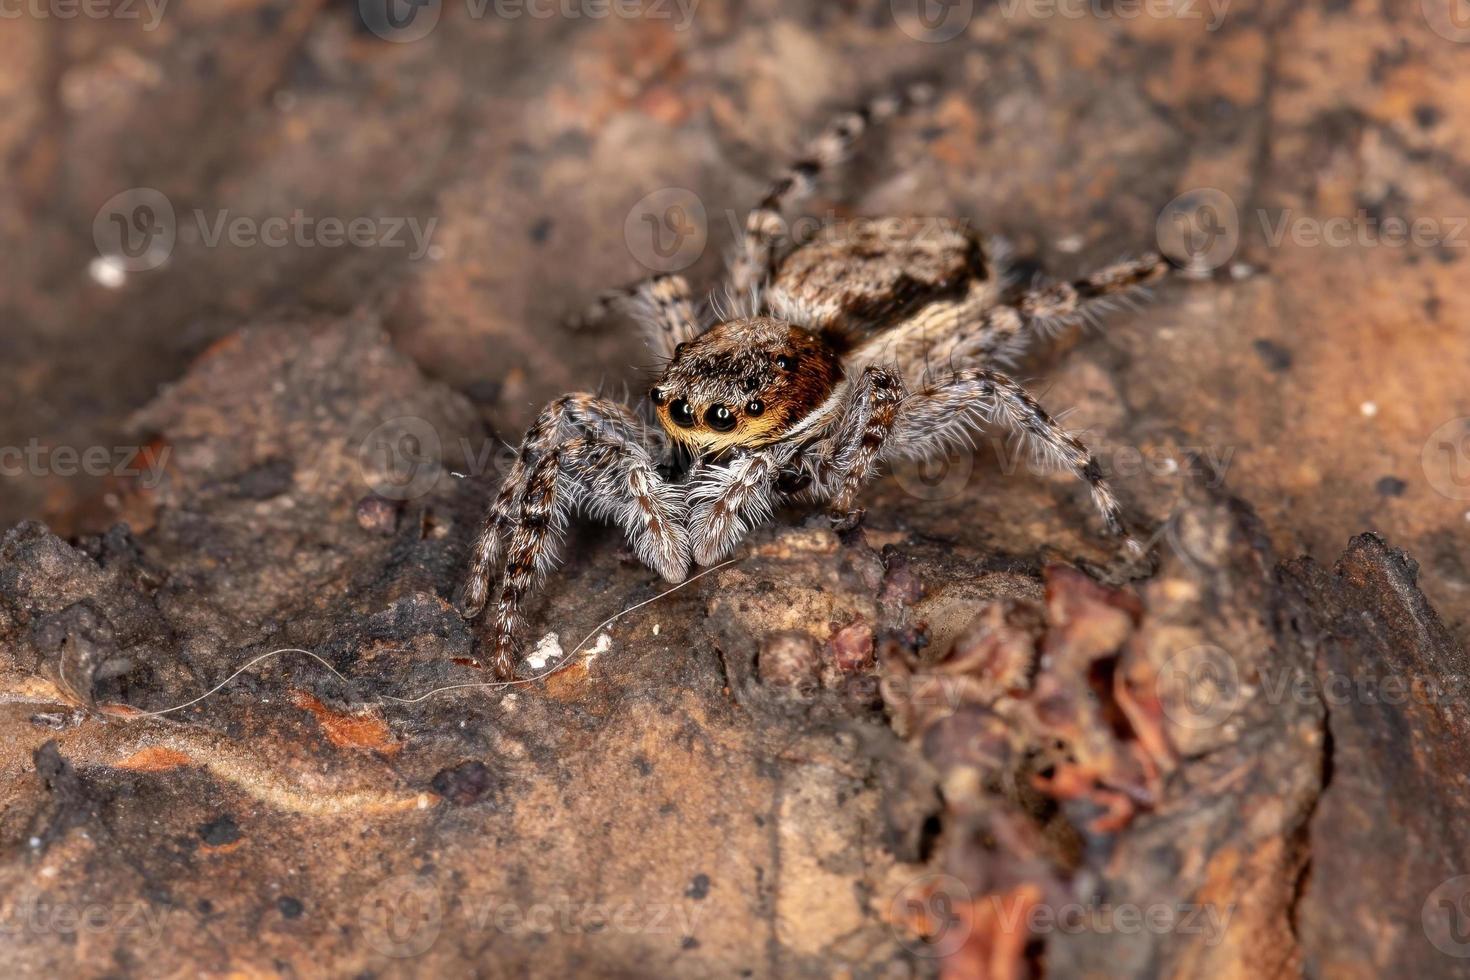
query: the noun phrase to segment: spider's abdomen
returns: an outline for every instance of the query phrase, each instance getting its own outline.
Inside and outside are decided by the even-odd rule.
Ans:
[[[825,228],[782,260],[774,273],[766,297],[776,316],[819,331],[839,346],[853,344],[884,326],[893,324],[927,303],[961,296],[976,284],[988,282],[992,274],[981,243],[960,221],[938,218],[855,219]]]

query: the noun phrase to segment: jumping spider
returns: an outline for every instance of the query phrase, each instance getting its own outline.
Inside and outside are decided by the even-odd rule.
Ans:
[[[959,222],[903,219],[839,222],[782,255],[783,213],[811,194],[820,175],[845,161],[872,124],[932,99],[930,86],[917,84],[836,117],[752,210],[730,267],[728,295],[740,298],[737,313],[702,327],[688,282],[680,275],[662,275],[603,295],[581,319],[585,323],[619,311],[631,314],[667,367],[648,393],[659,425],[693,460],[682,475],[666,476],[649,450],[653,433],[626,404],[589,394],[570,394],[554,400],[529,427],[510,473],[484,518],[463,592],[462,612],[473,619],[487,603],[495,562],[505,559],[494,623],[494,666],[501,679],[512,678],[526,593],[554,567],[556,547],[574,511],[620,524],[639,558],[671,582],[683,581],[693,563],[714,564],[787,499],[826,502],[838,527],[856,523],[855,498],[884,461],[925,458],[968,440],[980,422],[1007,426],[1042,456],[1085,481],[1110,533],[1124,536],[1119,504],[1091,453],[997,365],[1006,365],[1041,333],[1089,313],[1088,302],[1120,294],[1163,278],[1170,266],[1158,253],[1119,263],[1075,281],[1008,290],[993,252]]]

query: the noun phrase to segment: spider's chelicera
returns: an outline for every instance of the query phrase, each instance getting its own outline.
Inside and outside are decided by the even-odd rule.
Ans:
[[[969,440],[979,425],[993,424],[1014,432],[1043,457],[1085,481],[1110,533],[1124,536],[1119,504],[1089,450],[1055,421],[1018,383],[1000,371],[1031,341],[1098,308],[1096,301],[1131,291],[1166,276],[1170,265],[1157,253],[1107,267],[1076,281],[1009,290],[986,244],[957,221],[926,219],[855,220],[831,225],[796,247],[783,250],[784,213],[811,193],[819,176],[848,158],[855,143],[874,123],[931,98],[928,86],[916,85],[836,118],[774,184],[751,214],[731,265],[727,292],[743,305],[733,314],[704,327],[685,278],[666,274],[602,295],[582,319],[595,320],[617,311],[632,314],[667,367],[648,393],[658,425],[693,461],[671,478],[651,451],[655,433],[626,404],[589,394],[570,394],[552,401],[533,423],[476,539],[461,605],[466,617],[477,616],[489,600],[497,563],[502,563],[494,620],[494,665],[500,678],[513,677],[525,597],[554,565],[556,548],[574,511],[620,524],[640,559],[671,582],[682,581],[692,565],[717,563],[788,498],[826,504],[837,526],[853,525],[857,495],[885,461],[928,458]]]

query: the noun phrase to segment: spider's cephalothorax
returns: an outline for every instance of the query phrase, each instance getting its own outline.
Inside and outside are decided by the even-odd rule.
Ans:
[[[822,172],[842,162],[872,123],[929,100],[927,86],[913,86],[837,117],[775,182],[751,215],[730,269],[730,294],[748,299],[738,315],[703,324],[684,278],[667,274],[603,295],[582,319],[591,320],[619,310],[631,313],[668,366],[648,392],[658,424],[694,460],[685,473],[671,478],[651,451],[660,442],[647,424],[620,402],[583,393],[553,400],[532,424],[475,541],[461,606],[467,617],[477,616],[489,600],[496,564],[502,564],[493,637],[495,667],[501,678],[513,677],[524,599],[537,580],[551,570],[569,517],[577,511],[620,524],[641,560],[671,581],[682,581],[691,565],[718,562],[779,503],[793,498],[825,504],[839,526],[857,520],[856,495],[886,461],[927,457],[969,440],[986,423],[1014,431],[1040,455],[1084,480],[1110,532],[1124,535],[1119,505],[1090,452],[1054,420],[1021,386],[1000,370],[1037,338],[1096,310],[1100,301],[1162,279],[1170,267],[1157,253],[1107,267],[1079,280],[1008,290],[982,240],[958,222],[944,219],[858,219],[831,225],[803,244],[785,248],[783,212],[810,193]]]
[[[753,449],[777,442],[827,401],[844,374],[840,358],[821,338],[785,321],[769,317],[752,317],[723,322],[691,341],[679,344],[665,373],[649,392],[659,422],[672,439],[701,454],[720,454],[740,448]]]

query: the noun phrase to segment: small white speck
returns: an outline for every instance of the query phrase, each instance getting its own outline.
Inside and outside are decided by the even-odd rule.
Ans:
[[[446,253],[443,247],[436,244],[429,247],[426,254],[431,261],[439,261],[443,259]]]
[[[1230,267],[1229,271],[1232,278],[1237,281],[1243,280],[1253,275],[1256,270],[1250,264],[1243,262],[1235,262]]]
[[[1178,461],[1171,457],[1168,457],[1164,459],[1161,467],[1164,473],[1171,475],[1177,472],[1179,468]]]
[[[586,653],[585,658],[589,664],[593,661],[601,654],[608,652],[612,646],[612,640],[609,634],[604,632],[598,636],[594,646]]]
[[[534,670],[541,670],[550,662],[560,661],[564,655],[558,633],[552,632],[541,638],[534,650],[527,656],[527,664]]]
[[[1371,401],[1365,401],[1360,406],[1360,412],[1364,417],[1371,418],[1377,415],[1378,411],[1378,407],[1376,403]]]
[[[1068,254],[1074,254],[1081,251],[1085,243],[1081,235],[1073,234],[1058,240],[1055,244],[1056,249],[1061,252]]]
[[[42,844],[42,838],[34,836],[29,838],[29,846],[34,849],[40,848]]]
[[[112,289],[121,288],[127,281],[127,271],[121,262],[115,257],[99,256],[91,261],[88,268],[89,275],[94,281],[105,288]]]
[[[652,634],[657,637],[660,633],[661,628],[660,624],[655,623],[652,628]],[[1467,514],[1467,517],[1470,517],[1470,514]]]

